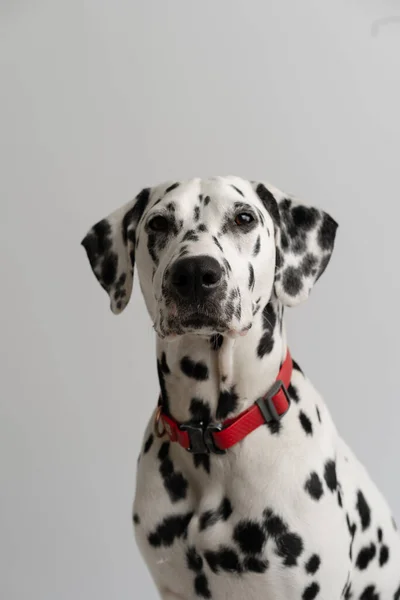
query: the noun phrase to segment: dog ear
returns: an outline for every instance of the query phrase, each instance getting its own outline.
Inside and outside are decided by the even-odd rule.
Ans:
[[[323,211],[303,204],[291,196],[286,195],[268,184],[255,183],[255,190],[274,222],[276,247],[275,292],[282,303],[288,306],[294,306],[307,299],[313,286],[326,269],[331,257],[338,225],[332,217]]]
[[[111,309],[114,314],[118,314],[123,311],[130,299],[133,282],[133,273],[135,257],[136,233],[136,227],[148,203],[150,195],[150,189],[145,187],[136,198],[93,226],[81,242],[86,251],[92,269],[101,286],[106,290],[110,297],[111,303]]]

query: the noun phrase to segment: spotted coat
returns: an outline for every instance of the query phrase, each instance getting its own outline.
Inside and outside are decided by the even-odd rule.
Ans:
[[[282,420],[261,427],[223,455],[193,455],[154,433],[152,415],[139,454],[133,524],[137,542],[163,600],[226,599],[230,600],[280,598],[287,600],[400,600],[400,543],[394,516],[366,471],[337,432],[325,402],[295,361],[290,387],[291,408]],[[305,300],[330,261],[338,224],[323,211],[308,206],[268,184],[228,177],[174,182],[143,190],[134,200],[94,226],[82,241],[95,275],[110,297],[113,313],[122,312],[130,299],[135,261],[144,298],[157,335],[157,370],[162,407],[179,421],[200,423],[221,422],[245,410],[266,392],[275,379],[287,350],[283,309]]]

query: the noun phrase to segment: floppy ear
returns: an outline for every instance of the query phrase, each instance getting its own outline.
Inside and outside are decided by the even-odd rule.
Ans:
[[[149,201],[150,189],[146,188],[141,191],[136,198],[93,226],[81,242],[86,251],[90,264],[95,275],[101,285],[110,296],[112,313],[118,314],[123,311],[130,299],[132,288],[136,238],[136,227]]]
[[[313,286],[325,270],[329,262],[334,246],[336,232],[338,225],[330,215],[323,211],[313,207],[306,206],[291,196],[286,195],[268,184],[255,183],[255,190],[274,222],[276,247],[275,291],[279,299],[287,306],[294,306],[307,299]]]

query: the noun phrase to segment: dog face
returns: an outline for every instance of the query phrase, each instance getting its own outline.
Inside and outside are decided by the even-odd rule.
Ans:
[[[236,335],[245,334],[251,326],[256,311],[275,293],[284,305],[292,306],[307,298],[313,285],[325,269],[332,253],[337,225],[331,217],[320,210],[306,206],[268,184],[252,182],[235,177],[220,177],[204,180],[198,179],[144,189],[134,200],[94,226],[82,242],[96,277],[109,294],[113,312],[120,313],[128,303],[132,288],[133,268],[136,261],[142,292],[156,331],[162,337],[193,333],[208,335],[216,333]]]

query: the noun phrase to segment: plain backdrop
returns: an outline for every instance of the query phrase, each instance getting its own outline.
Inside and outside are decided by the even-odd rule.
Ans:
[[[394,513],[400,518],[399,449],[399,339],[400,47],[400,7],[397,0],[214,1],[54,0],[1,0],[0,52],[1,68],[1,180],[1,256],[0,597],[5,600],[101,600],[157,597],[134,542],[131,521],[136,461],[144,428],[157,397],[153,334],[137,285],[129,308],[118,318],[109,312],[108,299],[91,274],[80,240],[92,224],[133,197],[145,185],[192,176],[234,174],[267,181],[329,211],[341,224],[331,265],[306,304],[288,315],[291,351],[326,399],[338,426],[388,498]]]

